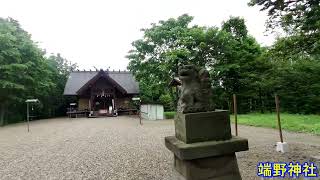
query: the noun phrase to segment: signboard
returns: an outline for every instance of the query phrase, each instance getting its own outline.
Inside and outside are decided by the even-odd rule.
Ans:
[[[37,99],[28,99],[24,102],[29,103],[38,103],[40,101]]]
[[[140,97],[133,97],[132,100],[135,101],[139,101],[140,99]]]

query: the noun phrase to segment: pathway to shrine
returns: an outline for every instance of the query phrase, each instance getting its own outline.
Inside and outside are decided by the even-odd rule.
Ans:
[[[82,118],[72,119],[64,118],[34,121],[30,123],[30,133],[27,133],[26,125],[22,123],[0,127],[0,179],[93,179],[126,180],[136,179],[147,180],[170,180],[176,178],[172,163],[173,155],[164,145],[164,136],[174,135],[174,125],[172,120],[154,121],[144,121],[143,126],[139,126],[139,119],[133,116],[117,116],[119,117],[99,118],[92,119]],[[292,133],[284,132],[284,138],[290,145],[291,152],[284,154],[276,153],[274,144],[277,140],[277,130],[245,126],[240,126],[238,135],[249,139],[250,151],[237,153],[239,166],[243,179],[250,180],[261,180],[256,175],[256,166],[259,161],[306,161],[312,155],[318,155],[320,151],[320,136],[298,133]]]

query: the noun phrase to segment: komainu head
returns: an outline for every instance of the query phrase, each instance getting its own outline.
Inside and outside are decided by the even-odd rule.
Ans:
[[[192,65],[182,65],[184,66],[179,66],[179,78],[182,82],[184,81],[188,81],[198,79],[198,68],[197,70],[196,66]]]
[[[181,80],[181,84],[178,105],[178,112],[186,113],[201,112],[211,111],[214,110],[213,105],[211,101],[211,82],[209,72],[205,69],[201,69],[193,65],[185,65],[179,67],[179,79]]]

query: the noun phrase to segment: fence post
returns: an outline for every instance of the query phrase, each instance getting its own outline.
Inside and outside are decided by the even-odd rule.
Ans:
[[[233,94],[233,107],[234,111],[235,125],[235,133],[237,137],[238,135],[238,129],[237,114],[237,103],[236,94]]]
[[[27,103],[27,130],[29,133],[29,103]]]
[[[280,114],[279,98],[278,96],[279,95],[275,95],[275,102],[276,106],[277,118],[278,126],[280,138],[281,143],[283,143],[283,138],[281,125]]]
[[[142,124],[142,120],[141,111],[142,113],[141,104],[141,98],[139,101],[139,108],[140,106],[139,113],[139,122],[141,126]]]
[[[139,112],[139,122],[141,126],[142,124],[142,120],[141,113],[141,109]]]

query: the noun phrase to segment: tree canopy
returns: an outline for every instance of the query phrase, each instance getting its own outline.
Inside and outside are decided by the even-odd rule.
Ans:
[[[0,100],[1,104],[0,111],[0,125],[14,121],[18,121],[24,119],[25,115],[25,100],[31,98],[38,98],[42,102],[38,109],[38,115],[42,117],[51,117],[55,115],[62,114],[62,112],[57,112],[58,109],[65,104],[62,94],[68,73],[77,66],[70,63],[58,54],[57,56],[53,55],[48,58],[45,55],[44,51],[37,46],[38,45],[31,40],[31,35],[21,28],[20,24],[15,20],[11,18],[4,19],[0,17]]]
[[[320,49],[320,0],[285,0],[251,0],[249,3],[250,6],[257,6],[261,7],[261,11],[267,11],[269,18],[267,22],[267,29],[274,29],[275,27],[279,27],[283,29],[287,36],[278,40],[275,45],[278,49],[280,45],[285,45],[287,49],[283,52],[287,54],[309,56],[317,56],[319,59]],[[283,51],[279,51],[279,55]]]
[[[320,0],[251,0],[249,3],[250,6],[254,6],[256,5],[261,7],[261,11],[268,11],[269,20],[267,22],[269,28],[273,28],[279,26],[283,28],[288,32],[300,32],[308,34],[309,33],[319,33],[320,26],[319,22],[320,18]]]
[[[216,97],[224,97],[224,99],[219,99],[220,104],[228,104],[228,98],[233,93],[241,93],[242,87],[246,86],[245,79],[253,69],[248,65],[259,59],[256,58],[262,53],[262,49],[255,39],[247,34],[247,30],[243,19],[236,17],[232,17],[222,25],[222,29],[215,27],[210,27],[190,26],[193,17],[185,14],[175,19],[171,18],[166,21],[161,21],[157,24],[152,24],[151,28],[143,29],[144,33],[143,38],[133,42],[133,50],[129,51],[128,57],[130,61],[128,68],[133,72],[140,84],[142,95],[145,101],[160,101],[162,96],[166,96],[170,95],[172,100],[176,100],[172,88],[167,86],[171,80],[177,73],[179,64],[195,64],[201,67],[208,68],[214,78],[215,90],[223,93]]]
[[[216,104],[216,108],[231,108],[231,100],[232,94],[238,94],[238,108],[240,112],[261,111],[274,111],[274,94],[281,95],[283,107],[285,111],[297,113],[314,113],[319,112],[319,78],[317,69],[319,65],[316,54],[317,48],[306,51],[300,49],[306,47],[295,42],[305,42],[306,38],[300,34],[296,34],[278,39],[271,47],[262,47],[248,32],[244,19],[237,17],[230,17],[227,21],[223,22],[221,28],[213,27],[203,27],[195,25],[191,26],[192,16],[184,14],[176,19],[172,18],[151,24],[150,28],[143,29],[144,36],[131,44],[133,48],[127,56],[130,61],[128,68],[133,72],[139,82],[143,101],[159,102],[164,104],[167,110],[174,110],[176,100],[175,89],[168,86],[173,77],[177,75],[178,66],[182,64],[194,64],[208,69],[213,80],[212,87],[214,92],[212,98]]]
[[[267,57],[273,62],[273,73],[275,74],[272,80],[275,91],[283,97],[282,103],[285,109],[291,112],[298,113],[319,113],[319,86],[320,78],[319,74],[320,56],[320,0],[302,0],[288,1],[278,0],[274,1],[264,0],[252,0],[248,5],[255,6],[260,6],[262,11],[268,11],[269,20],[267,22],[267,28],[281,27],[286,34],[285,36],[278,38],[272,46],[268,48]]]

